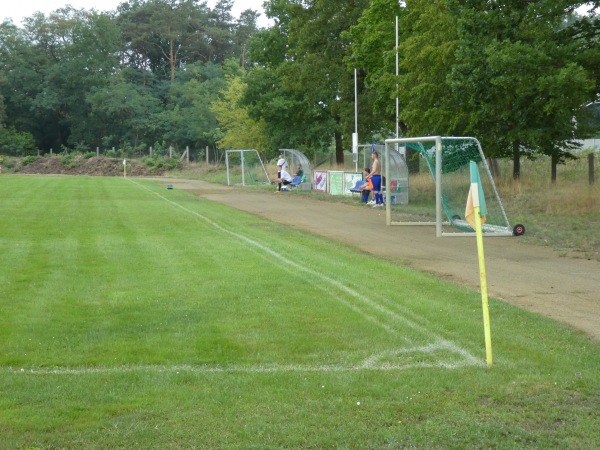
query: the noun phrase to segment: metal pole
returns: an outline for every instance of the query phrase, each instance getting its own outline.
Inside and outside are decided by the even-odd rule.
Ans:
[[[436,185],[436,237],[442,237],[442,186],[441,182],[442,166],[442,140],[439,136],[435,138],[436,158],[436,181],[435,179]]]
[[[226,156],[226,160],[227,178],[227,184],[229,187],[230,183],[230,178],[229,165],[229,161],[228,154],[229,156],[229,151],[226,151],[225,156]]]
[[[355,138],[352,140],[357,142],[353,142],[353,157],[355,161],[355,171],[358,172],[358,113],[358,105],[357,82],[357,70],[355,67],[354,72],[354,79],[355,101]]]
[[[396,16],[396,49],[395,47],[396,53],[396,139],[400,138],[399,137],[399,127],[398,123],[399,117],[399,108],[398,87],[399,65],[398,47],[399,43],[398,33],[399,27],[398,16]],[[395,150],[398,151],[398,142],[395,145]]]
[[[355,99],[355,132],[358,133],[358,106],[357,83],[357,70],[355,67],[354,72],[354,79]]]
[[[389,147],[388,143],[385,143],[385,166],[384,170],[386,181],[386,196],[387,196],[385,204],[386,212],[386,225],[391,225],[391,193],[389,187],[390,183],[389,154]]]
[[[241,151],[241,160],[242,178],[242,186],[245,186],[245,175],[244,158],[244,151]]]

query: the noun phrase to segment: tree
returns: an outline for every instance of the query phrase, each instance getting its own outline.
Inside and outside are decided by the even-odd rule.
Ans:
[[[227,79],[228,83],[227,89],[222,93],[222,97],[211,105],[211,110],[216,116],[222,136],[217,142],[220,148],[225,149],[255,149],[264,154],[266,148],[265,125],[264,120],[255,121],[251,119],[246,108],[240,105],[240,101],[244,95],[245,84],[242,78],[238,77],[231,77]]]
[[[126,45],[123,53],[123,63],[128,63],[143,70],[150,70],[156,74],[161,73],[171,80],[175,79],[176,69],[183,63],[194,62],[203,56],[208,59],[210,51],[210,46],[206,44],[205,31],[208,21],[208,11],[205,6],[199,7],[195,4],[195,0],[151,0],[145,3],[134,2],[130,4],[121,4],[119,8],[119,22],[122,29]]]
[[[258,33],[257,41],[253,41],[253,55],[257,55],[256,61],[266,64],[261,73],[268,75],[274,85],[268,102],[257,99],[256,95],[247,95],[245,100],[251,102],[253,113],[264,117],[270,130],[272,124],[269,120],[271,111],[261,106],[270,107],[282,112],[289,120],[285,126],[276,126],[279,136],[285,128],[300,144],[315,147],[325,141],[334,142],[337,162],[342,164],[344,144],[350,146],[353,120],[354,84],[352,74],[347,71],[343,60],[349,44],[341,34],[355,23],[368,2],[364,0],[314,0],[307,3],[289,0],[272,0],[266,3],[267,15],[275,20],[275,25],[268,32]],[[259,93],[253,84],[264,86],[264,81],[253,75],[248,81],[250,93]],[[299,127],[308,132],[296,133]],[[275,98],[274,92],[281,94]],[[276,119],[280,124],[282,119]]]
[[[403,31],[399,46],[400,62],[400,74],[398,80],[398,93],[402,119],[407,125],[407,133],[412,136],[464,134],[464,126],[460,121],[460,104],[456,99],[448,82],[448,76],[455,63],[455,54],[457,47],[457,29],[456,18],[451,15],[446,0],[408,0],[407,11],[400,22],[400,27]]]
[[[532,156],[538,153],[550,154],[559,160],[568,154],[576,131],[573,119],[580,116],[587,99],[593,96],[593,84],[586,70],[572,60],[572,44],[559,39],[560,24],[573,2],[522,2],[517,0],[500,3],[475,0],[460,2],[452,0],[451,5],[453,14],[459,25],[456,62],[448,78],[455,101],[459,103],[465,132],[479,136],[488,154],[494,156],[513,155],[513,177],[520,177],[520,155]]]
[[[160,102],[152,93],[148,87],[130,82],[127,71],[123,71],[117,76],[112,77],[109,85],[92,89],[86,97],[86,103],[90,108],[90,123],[88,123],[88,133],[93,133],[93,137],[86,142],[92,142],[98,145],[109,146],[123,146],[127,143],[137,147],[141,142],[152,142],[159,139],[155,132],[155,125],[151,119],[160,112]]]
[[[228,61],[223,66],[211,63],[189,65],[178,77],[178,82],[171,83],[168,94],[165,98],[165,106],[163,110],[156,118],[159,128],[164,139],[174,144],[196,148],[214,145],[219,136],[217,121],[214,113],[211,109],[211,104],[218,99],[219,93],[226,88],[225,75],[241,74],[241,69],[236,61]]]
[[[33,134],[39,147],[46,149],[67,145],[74,129],[79,129],[80,136],[88,113],[85,95],[93,87],[104,84],[114,71],[117,64],[118,34],[109,16],[92,12],[79,11],[71,8],[63,8],[47,16],[39,13],[26,20],[22,30],[8,25],[2,27],[2,66],[6,84],[0,87],[5,98],[11,125],[20,131],[26,131]]]
[[[396,126],[395,98],[398,91],[397,85],[398,81],[395,76],[396,53],[395,18],[399,17],[403,39],[410,35],[405,27],[406,8],[401,8],[398,0],[373,0],[354,26],[345,34],[347,40],[352,43],[351,54],[345,57],[348,70],[358,69],[359,111],[359,130],[363,130],[368,135],[381,130],[388,135]]]

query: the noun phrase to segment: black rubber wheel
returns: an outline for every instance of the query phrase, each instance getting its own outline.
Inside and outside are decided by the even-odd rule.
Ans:
[[[525,226],[521,224],[516,224],[513,229],[513,235],[516,236],[520,236],[524,234],[525,234]]]
[[[461,217],[458,215],[453,215],[452,218],[452,220],[461,220]]]

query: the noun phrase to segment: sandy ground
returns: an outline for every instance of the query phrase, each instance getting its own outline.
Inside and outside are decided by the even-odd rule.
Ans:
[[[448,237],[436,238],[434,226],[385,226],[385,210],[366,207],[324,202],[288,193],[260,192],[214,185],[205,182],[162,178],[161,183],[172,184],[175,189],[189,190],[197,195],[276,222],[350,244],[364,251],[434,275],[440,278],[478,290],[480,286],[476,240],[471,237]],[[484,237],[485,259],[489,295],[530,311],[544,315],[583,331],[600,342],[600,262],[562,257],[550,249],[525,244],[517,237]]]

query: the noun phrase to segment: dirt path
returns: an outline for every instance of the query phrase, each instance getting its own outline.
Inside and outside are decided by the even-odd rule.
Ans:
[[[350,244],[373,255],[387,258],[447,280],[479,290],[479,272],[476,239],[467,237],[452,237],[436,238],[434,228],[425,226],[403,227],[385,225],[385,211],[367,207],[325,202],[288,193],[276,194],[224,187],[193,180],[160,179],[165,184],[172,184],[174,188],[188,190],[200,196],[276,222]],[[560,257],[550,249],[525,244],[516,237],[485,238],[486,269],[489,295],[523,308],[552,318],[584,331],[600,342],[600,262]],[[370,239],[373,234],[377,239]]]

